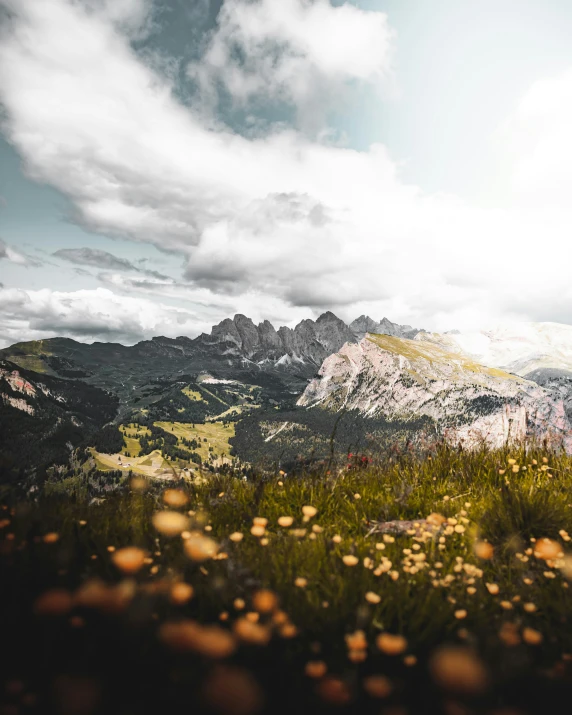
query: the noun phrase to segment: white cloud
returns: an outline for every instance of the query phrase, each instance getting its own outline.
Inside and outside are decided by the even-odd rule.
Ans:
[[[278,296],[274,296],[251,287],[238,295],[221,292],[215,293],[209,289],[191,282],[156,279],[152,277],[136,278],[127,276],[123,273],[103,272],[98,274],[98,278],[106,288],[122,295],[137,295],[173,301],[191,307],[209,328],[224,319],[237,313],[248,315],[256,323],[269,319],[276,327],[286,324],[292,327],[301,320],[308,317],[308,310],[304,307],[295,307]]]
[[[4,259],[23,266],[36,266],[40,264],[37,261],[22,253],[16,250],[0,238],[0,260]]]
[[[505,142],[510,153],[511,181],[512,197],[517,205],[531,205],[556,208],[560,206],[569,209],[572,190],[572,67],[556,76],[534,82],[521,99],[514,112],[499,130],[499,139]]]
[[[103,340],[130,343],[157,335],[175,337],[179,335],[196,335],[209,327],[203,321],[190,311],[144,299],[116,295],[112,291],[102,288],[69,292],[45,289],[33,291],[2,287],[0,291],[0,333],[4,346],[18,341],[47,338],[55,335],[77,338],[83,341]]]
[[[111,24],[119,30],[128,35],[131,40],[142,40],[156,28],[155,12],[156,8],[153,4],[153,0],[82,0],[87,11],[107,23]],[[8,0],[12,4],[15,0]]]
[[[363,152],[317,142],[291,129],[251,140],[204,124],[200,112],[182,106],[173,98],[168,83],[139,61],[115,22],[101,12],[86,12],[83,4],[69,0],[0,0],[14,10],[13,26],[0,35],[0,95],[6,110],[5,130],[36,179],[55,185],[73,200],[79,222],[94,231],[150,243],[181,254],[189,286],[178,288],[167,283],[148,288],[150,293],[189,296],[211,317],[219,308],[286,322],[331,308],[348,321],[364,312],[432,329],[478,326],[503,317],[548,320],[557,312],[560,320],[572,322],[568,238],[572,221],[570,209],[544,211],[540,201],[535,207],[481,209],[447,195],[428,195],[401,180],[397,164],[380,143]],[[321,68],[317,81],[326,85],[340,70],[331,47],[313,46],[306,53]],[[377,55],[350,63],[352,76],[369,78],[382,59]],[[295,21],[285,31],[290,43],[314,42],[304,23]],[[346,17],[357,18],[354,32],[363,38],[364,56],[374,36],[348,5]],[[140,282],[107,278],[117,290],[144,290]],[[387,27],[384,14],[367,13],[371,27]],[[324,14],[338,12],[319,1],[316,11]],[[125,331],[134,335],[148,330],[140,325]],[[349,58],[356,46],[352,45],[341,53]],[[300,4],[284,1],[289,12]]]
[[[277,101],[295,106],[303,127],[319,130],[327,112],[352,81],[379,84],[391,74],[394,36],[386,15],[380,12],[367,12],[349,4],[333,7],[328,0],[258,0],[225,0],[202,60],[189,64],[188,73],[198,83],[203,99],[216,105],[218,89],[222,86],[238,106],[244,107],[252,100]]]
[[[107,274],[108,282],[116,291],[101,287],[93,290],[57,291],[48,289],[34,290],[0,287],[0,348],[20,341],[42,339],[57,336],[70,337],[84,342],[101,341],[115,341],[130,344],[159,335],[175,338],[179,336],[195,337],[203,332],[210,333],[212,325],[237,312],[249,315],[256,323],[269,316],[277,326],[287,322],[292,325],[308,315],[302,310],[287,312],[283,303],[275,298],[266,299],[254,291],[242,295],[238,302],[229,300],[218,305],[208,304],[209,296],[203,291],[174,286],[163,285],[165,297],[173,299],[184,295],[195,304],[198,310],[193,311],[156,300],[119,294],[124,284],[124,278],[118,274]]]

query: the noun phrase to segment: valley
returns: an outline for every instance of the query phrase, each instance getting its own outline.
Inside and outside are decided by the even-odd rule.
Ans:
[[[136,473],[161,480],[198,471],[256,467],[268,470],[343,460],[348,452],[401,449],[423,450],[443,440],[470,449],[482,444],[497,448],[510,441],[538,440],[572,451],[572,381],[567,370],[572,354],[572,327],[527,324],[519,341],[517,329],[467,335],[456,332],[438,334],[363,315],[348,325],[328,311],[315,320],[303,320],[294,328],[275,328],[267,321],[257,326],[243,314],[225,320],[197,338],[155,338],[130,346],[108,343],[83,344],[63,337],[17,344],[0,351],[6,388],[0,409],[6,421],[27,422],[38,435],[19,450],[3,449],[2,481],[24,481],[30,486],[49,475],[78,476],[86,459],[99,473]],[[81,395],[95,394],[110,405],[106,412],[93,411],[83,396],[79,415],[65,396],[71,391]],[[57,452],[53,449],[55,424],[69,435]],[[15,374],[33,386],[33,394],[19,388]],[[44,410],[57,423],[41,421]]]

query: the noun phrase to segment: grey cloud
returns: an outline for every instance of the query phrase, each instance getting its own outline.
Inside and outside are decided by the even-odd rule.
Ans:
[[[570,287],[565,288],[557,295],[548,293],[540,287],[532,287],[522,295],[516,293],[503,296],[497,304],[503,312],[519,316],[523,319],[535,322],[554,322],[572,325],[572,291]]]
[[[139,268],[128,260],[116,256],[106,251],[84,247],[77,249],[60,249],[52,254],[54,256],[78,265],[86,265],[108,270],[127,271],[142,273],[160,279],[167,279],[167,277],[160,273],[152,270]]]
[[[89,306],[82,305],[76,306],[65,298],[51,303],[41,303],[31,299],[22,291],[8,289],[0,299],[0,334],[7,340],[32,339],[36,337],[66,336],[83,340],[88,338],[94,340],[101,339],[105,341],[113,340],[126,343],[132,343],[144,338],[144,333],[140,323],[133,316],[123,315],[120,320],[110,320],[110,316],[98,312],[96,300]]]
[[[105,273],[100,273],[96,276],[101,282],[108,285],[125,289],[135,288],[140,289],[144,289],[150,292],[156,292],[166,287],[175,285],[175,283],[174,281],[158,274],[152,277],[160,276],[158,280],[150,280],[143,278],[122,277],[120,285],[116,280],[112,280],[113,276]],[[178,282],[177,285],[182,285]]]
[[[162,273],[159,273],[159,271],[152,271],[148,269],[145,270],[140,272],[143,273],[147,276],[151,276],[152,278],[156,278],[159,280],[163,280],[167,281],[172,279]]]
[[[53,255],[75,264],[83,265],[87,265],[114,270],[137,270],[133,264],[125,259],[119,258],[106,251],[84,247],[77,249],[60,249],[52,254]]]
[[[159,284],[155,282],[143,279],[139,280],[135,280],[131,279],[131,280],[125,282],[124,285],[130,287],[146,290],[152,292],[157,289],[158,285],[164,287],[165,283]]]
[[[131,343],[137,342],[145,337],[143,332],[138,324],[134,323],[123,325],[119,328],[110,325],[103,319],[81,320],[62,320],[53,315],[49,315],[45,317],[30,320],[28,326],[30,330],[37,331],[52,335],[72,335],[80,338],[89,337],[106,341],[115,340],[120,342]]]
[[[141,272],[148,276],[153,277],[160,280],[169,280],[171,279],[167,276],[159,272],[153,270],[148,269],[141,271]]]
[[[185,278],[191,281],[194,285],[211,290],[229,295],[238,295],[248,287],[249,279],[249,274],[247,270],[236,262],[221,262],[217,264],[208,257],[203,261],[194,258],[187,266],[184,273]]]
[[[324,310],[354,305],[361,301],[373,300],[378,301],[390,298],[389,294],[378,285],[355,286],[352,282],[346,282],[342,276],[338,274],[322,276],[310,282],[302,280],[295,281],[288,286],[285,291],[285,297],[292,306]]]
[[[75,196],[75,204],[70,208],[68,220],[92,231],[119,238],[153,243],[160,251],[178,253],[182,246],[198,245],[205,227],[226,218],[232,210],[235,190],[217,192],[217,200],[213,197],[212,188],[204,184],[201,176],[195,176],[182,185],[176,174],[172,177],[161,175],[160,181],[156,182],[156,174],[162,167],[149,168],[141,163],[128,166],[118,161],[115,155],[108,157],[102,156],[92,157],[91,151],[80,152],[77,162],[59,161],[57,185],[65,186],[64,191]],[[114,200],[122,207],[119,214],[107,215],[99,210],[99,202],[108,191],[108,185],[113,185]],[[96,173],[97,179],[87,200],[83,192],[77,190],[77,183],[85,181],[85,176]],[[143,156],[148,150],[143,146],[138,149]],[[203,129],[196,127],[197,134],[203,134]],[[132,141],[138,141],[139,137],[135,135]],[[205,138],[197,137],[199,143]]]
[[[128,294],[138,292],[157,296],[194,302],[204,310],[208,310],[217,318],[221,315],[225,315],[235,310],[236,306],[233,298],[227,294],[223,294],[220,290],[218,294],[210,293],[206,296],[201,287],[194,282],[169,279],[170,280],[148,280],[144,277],[140,278],[123,275],[119,276],[108,273],[100,273],[96,276],[100,282],[116,292]]]
[[[329,209],[306,193],[292,192],[276,192],[268,194],[265,198],[253,201],[237,218],[237,224],[239,228],[249,228],[255,230],[268,227],[268,222],[297,223],[306,222],[315,227],[321,227],[330,221]]]
[[[267,194],[264,198],[252,201],[232,220],[228,221],[228,236],[243,235],[250,235],[259,239],[268,236],[270,231],[280,230],[287,239],[290,230],[303,231],[308,230],[308,241],[312,230],[322,229],[332,223],[331,212],[329,208],[306,193],[296,192],[275,192]],[[277,266],[269,267],[273,261],[269,259],[262,270],[254,268],[258,258],[256,248],[249,248],[240,256],[231,248],[223,254],[210,252],[204,240],[203,246],[188,259],[184,274],[185,278],[192,281],[198,286],[229,295],[237,295],[250,287],[254,281],[259,288],[263,284],[281,285],[286,277],[279,275],[284,272]],[[324,258],[320,263],[322,267],[317,273],[327,270],[327,262]],[[292,271],[290,261],[287,270]],[[309,257],[308,263],[315,263]],[[305,274],[310,270],[306,267]]]

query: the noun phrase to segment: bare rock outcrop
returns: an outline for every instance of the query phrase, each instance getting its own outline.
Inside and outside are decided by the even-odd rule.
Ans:
[[[562,400],[533,382],[502,370],[481,365],[459,352],[451,352],[431,341],[401,339],[392,336],[367,334],[358,344],[346,343],[341,350],[327,358],[323,363],[316,378],[311,381],[297,403],[301,406],[323,408],[335,411],[343,409],[356,410],[364,416],[406,421],[426,415],[434,420],[444,438],[449,442],[471,448],[482,446],[494,448],[529,438],[548,440],[555,446],[559,444],[572,454],[572,428]]]

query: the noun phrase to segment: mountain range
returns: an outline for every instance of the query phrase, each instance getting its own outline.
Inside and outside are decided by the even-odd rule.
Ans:
[[[550,323],[521,323],[478,332],[458,331],[436,333],[362,315],[348,325],[329,311],[312,320],[303,320],[293,328],[275,328],[268,320],[257,324],[240,313],[196,337],[157,337],[129,346],[113,343],[82,343],[65,337],[18,343],[0,351],[0,411],[4,425],[24,419],[47,465],[53,451],[49,447],[55,421],[70,438],[64,440],[70,452],[79,444],[89,444],[93,434],[111,420],[120,427],[135,422],[151,427],[165,425],[233,422],[235,453],[245,460],[269,450],[276,454],[296,443],[299,454],[319,443],[324,450],[330,415],[350,412],[356,420],[352,433],[372,433],[374,423],[386,432],[398,425],[414,433],[420,424],[432,424],[434,433],[457,444],[498,446],[511,438],[531,437],[555,441],[572,451],[572,326]],[[33,459],[20,460],[7,441],[10,429],[3,430],[0,453],[12,455],[11,473],[33,465]],[[73,391],[86,404],[106,405],[87,414],[70,396]]]
[[[240,313],[213,326],[210,334],[204,333],[193,339],[182,336],[173,339],[161,336],[129,346],[113,343],[83,343],[67,338],[56,338],[15,344],[0,351],[0,356],[29,369],[69,379],[81,379],[102,388],[116,391],[122,400],[129,402],[135,390],[154,378],[173,379],[182,374],[199,374],[204,371],[215,371],[222,376],[250,379],[260,373],[267,373],[270,379],[274,378],[278,390],[287,394],[301,390],[327,356],[339,350],[347,342],[353,342],[360,338],[364,320],[393,335],[405,335],[411,326],[399,326],[386,319],[378,324],[363,316],[349,326],[330,312],[325,312],[315,320],[304,319],[294,328],[280,327],[277,331],[268,320],[257,325],[249,318]]]

